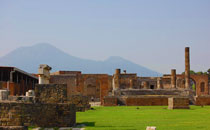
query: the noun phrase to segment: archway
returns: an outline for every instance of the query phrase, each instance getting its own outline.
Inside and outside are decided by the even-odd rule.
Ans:
[[[194,79],[190,78],[190,89],[191,89],[196,92],[196,83]]]

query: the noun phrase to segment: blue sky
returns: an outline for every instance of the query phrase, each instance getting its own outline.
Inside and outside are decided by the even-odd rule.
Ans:
[[[71,55],[83,58],[97,60],[104,60],[111,56],[120,56],[131,61],[162,73],[170,73],[170,69],[175,68],[179,73],[184,71],[184,47],[187,46],[191,47],[191,69],[198,71],[206,71],[210,66],[210,1],[208,0],[82,0],[34,0],[36,1],[22,0],[11,1],[5,0],[0,0],[0,57],[14,49],[21,46],[29,46],[38,43],[49,43],[66,52]]]

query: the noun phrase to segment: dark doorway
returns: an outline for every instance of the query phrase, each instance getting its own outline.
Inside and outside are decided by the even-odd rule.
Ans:
[[[154,85],[150,85],[150,89],[154,89]]]

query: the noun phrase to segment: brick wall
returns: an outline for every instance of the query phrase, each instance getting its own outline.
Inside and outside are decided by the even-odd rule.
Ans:
[[[194,104],[199,105],[210,105],[210,96],[199,96],[197,97],[196,98],[196,103]]]
[[[102,105],[107,106],[115,106],[119,104],[119,105],[134,106],[164,106],[168,105],[168,96],[123,96],[119,97],[113,96],[106,96],[104,99],[104,104]]]
[[[28,103],[8,102],[0,102],[0,126],[31,126],[50,127],[67,127],[75,125],[76,121],[76,109],[75,105],[71,104],[63,103],[54,104],[56,103],[43,103],[42,104],[36,103],[37,104],[29,103]]]
[[[169,98],[168,101],[168,109],[189,109],[189,98],[185,97],[171,97],[173,98]]]
[[[168,97],[166,96],[130,96],[126,98],[125,99],[125,104],[128,106],[161,106],[168,105]]]
[[[104,99],[104,104],[102,105],[107,106],[117,106],[118,105],[117,102],[117,97],[113,96],[105,96]]]

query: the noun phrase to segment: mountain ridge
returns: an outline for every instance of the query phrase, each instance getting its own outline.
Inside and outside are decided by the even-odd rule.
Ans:
[[[119,56],[111,56],[103,61],[99,61],[80,58],[75,56],[73,56],[57,48],[50,44],[46,43],[40,43],[30,46],[20,47],[12,51],[6,55],[1,57],[0,58],[0,65],[9,66],[14,66],[28,72],[33,73],[37,73],[38,68],[40,63],[41,64],[47,64],[53,68],[52,72],[53,71],[63,70],[82,71],[82,73],[106,73],[112,75],[115,71],[116,68],[119,68],[123,70],[127,70],[127,72],[132,73],[136,73],[141,76],[161,76],[162,74],[154,71],[142,66],[132,62]]]

